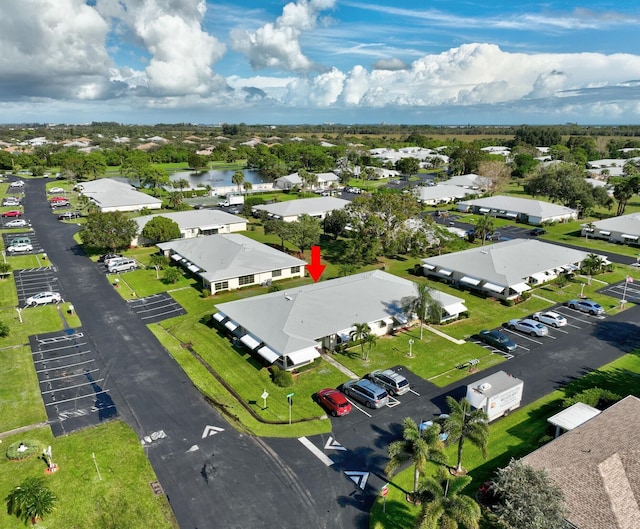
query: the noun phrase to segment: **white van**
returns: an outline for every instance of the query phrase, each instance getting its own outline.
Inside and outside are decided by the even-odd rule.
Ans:
[[[120,259],[110,263],[107,267],[108,273],[116,273],[125,272],[133,270],[137,268],[137,262],[133,259],[128,259]]]

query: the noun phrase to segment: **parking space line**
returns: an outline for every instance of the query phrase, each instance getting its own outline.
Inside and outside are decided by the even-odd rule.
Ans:
[[[530,349],[519,344],[517,344],[517,348],[519,348],[523,349],[528,352],[530,352]]]
[[[147,316],[139,316],[142,320],[154,318],[179,311],[183,309],[180,307],[181,308],[176,308],[169,310],[161,312],[153,312],[151,315]]]
[[[395,398],[389,395],[388,398],[388,402],[386,406],[390,408],[394,407],[400,404],[401,404],[401,402]]]
[[[567,312],[561,312],[561,314],[568,318],[573,318],[571,319],[579,321],[585,323],[589,325],[596,325],[593,321],[585,319],[581,317],[584,313],[581,312],[576,310],[570,309],[566,309],[569,311]]]
[[[90,385],[92,385],[95,383],[102,382],[105,380],[103,379],[99,379],[91,381],[81,384],[79,384],[71,386],[64,386],[66,387],[51,390],[41,391],[42,394],[47,394],[54,393],[71,389],[78,388]]]
[[[541,345],[543,343],[531,337],[521,333],[519,333],[510,329],[506,328],[504,330],[510,333],[528,340],[538,344]]]
[[[297,439],[301,443],[314,455],[323,463],[327,466],[330,466],[334,464],[334,461],[325,454],[310,441],[305,437],[301,437]]]
[[[352,407],[354,407],[364,414],[370,418],[373,416],[367,412],[359,406],[351,399],[350,400],[347,396],[347,400],[352,404]]]
[[[420,397],[420,394],[414,390],[413,389],[409,389],[409,393],[410,392],[414,394],[419,397]]]
[[[56,343],[62,341],[68,341],[75,338],[83,337],[83,333],[73,333],[73,334],[57,337],[41,339],[38,340],[38,343],[43,344],[52,343]]]
[[[74,363],[75,364],[66,364],[62,366],[58,367],[48,367],[44,369],[40,370],[36,370],[36,373],[40,373],[58,370],[62,369],[66,369],[90,363],[94,363],[95,359],[91,359],[86,361]]]
[[[99,369],[94,369],[92,370],[88,370],[81,373],[74,373],[60,377],[51,378],[47,378],[40,381],[41,384],[70,378],[80,376],[84,376],[87,374],[99,371]]]
[[[76,353],[68,355],[53,357],[46,358],[41,360],[34,360],[34,364],[54,361],[57,360],[82,355],[92,353],[90,352],[92,351],[88,350],[87,351],[83,351]],[[37,352],[40,353],[42,352]],[[32,353],[35,354],[37,353]]]
[[[105,390],[98,392],[93,392],[86,395],[82,395],[67,399],[54,401],[49,403],[45,404],[45,406],[53,406],[65,403],[83,399],[88,398],[93,398],[99,395],[101,395],[109,392],[109,390]]]
[[[43,349],[36,352],[49,353],[53,353],[57,351],[64,351],[64,350],[76,347],[87,345],[86,341],[81,343],[70,343],[66,345],[59,347],[55,347]]]

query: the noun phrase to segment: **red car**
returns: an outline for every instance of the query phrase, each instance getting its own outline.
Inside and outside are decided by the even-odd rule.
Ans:
[[[68,201],[68,198],[60,196],[56,196],[49,199],[50,204],[51,203],[64,201]]]
[[[341,392],[335,389],[329,388],[320,390],[317,394],[318,400],[333,416],[342,416],[350,413],[352,408],[351,404]]]
[[[12,210],[4,212],[0,215],[3,217],[20,217],[22,216],[22,212],[18,210]]]

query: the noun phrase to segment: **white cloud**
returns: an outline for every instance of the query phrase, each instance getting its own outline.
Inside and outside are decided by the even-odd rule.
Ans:
[[[378,59],[372,66],[373,69],[386,70],[405,70],[410,66],[399,58],[384,58],[382,59]]]
[[[105,16],[119,21],[119,30],[127,32],[148,51],[151,57],[145,70],[146,80],[144,84],[151,94],[159,96],[181,96],[190,94],[205,95],[225,88],[224,79],[213,71],[212,66],[224,54],[225,46],[202,29],[201,24],[206,12],[206,4],[204,0],[97,0],[96,9]],[[131,86],[141,87],[140,76],[135,72],[131,72],[132,76],[127,80],[121,72],[117,75]]]
[[[84,0],[58,0],[54,3],[49,0],[23,0],[18,8],[13,2],[0,2],[0,96],[4,98],[36,97],[43,96],[66,98],[92,99],[106,96],[110,90],[107,75],[112,62],[104,47],[105,38],[109,28],[107,22],[92,8],[86,5]]]
[[[299,0],[285,5],[282,15],[273,23],[268,23],[253,32],[240,29],[233,30],[230,34],[232,48],[246,56],[249,60],[252,67],[257,70],[268,68],[280,69],[288,71],[309,71],[318,67],[302,52],[299,40],[303,32],[311,30],[316,27],[321,11],[333,8],[336,0]]]

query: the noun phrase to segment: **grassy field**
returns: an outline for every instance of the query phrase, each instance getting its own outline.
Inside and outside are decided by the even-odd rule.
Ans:
[[[526,406],[491,424],[487,460],[483,459],[479,449],[467,442],[464,447],[463,463],[473,480],[465,491],[469,495],[473,496],[481,484],[492,477],[496,469],[506,466],[512,457],[517,458],[522,457],[552,439],[554,431],[546,419],[562,409],[562,399],[566,396],[571,396],[589,387],[598,387],[610,390],[621,395],[633,394],[640,397],[640,386],[637,382],[640,375],[640,352],[636,351],[621,358],[567,385],[563,390],[554,392],[530,405]],[[375,529],[402,529],[413,526],[420,509],[406,501],[405,496],[413,487],[413,469],[408,468],[391,479],[384,513],[382,497],[378,498],[371,511],[370,528]],[[454,464],[456,460],[456,446],[448,446],[447,451],[449,464]]]

